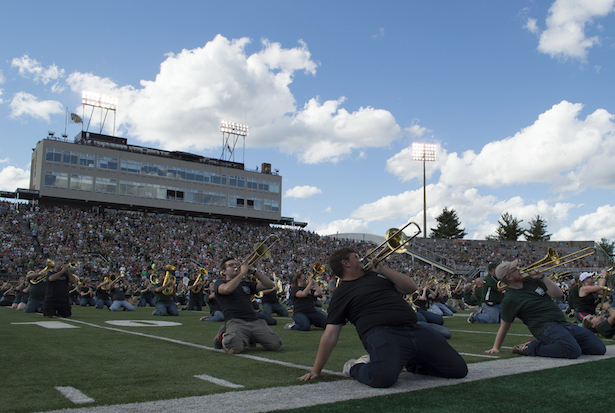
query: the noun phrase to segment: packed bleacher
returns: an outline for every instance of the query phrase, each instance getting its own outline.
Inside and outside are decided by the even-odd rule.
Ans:
[[[77,262],[77,276],[101,279],[109,272],[119,273],[120,268],[124,268],[129,279],[146,273],[152,266],[162,268],[168,264],[175,265],[179,276],[183,276],[202,267],[206,268],[211,279],[219,275],[219,264],[224,257],[232,256],[241,259],[248,257],[256,244],[272,233],[280,239],[272,248],[271,257],[254,264],[265,274],[288,281],[296,272],[309,270],[315,262],[326,262],[330,253],[338,247],[348,245],[355,247],[362,256],[376,244],[320,235],[303,229],[271,227],[265,225],[207,220],[181,216],[138,214],[127,212],[108,212],[101,214],[69,208],[48,207],[0,202],[0,228],[2,232],[2,243],[0,257],[0,277],[14,281],[36,266],[40,269],[45,259],[68,261],[74,258]],[[529,264],[544,257],[549,247],[555,248],[561,256],[588,246],[593,246],[593,242],[523,242],[472,240],[443,240],[416,238],[409,247],[415,256],[392,254],[387,264],[403,273],[411,274],[418,281],[432,277],[442,278],[451,273],[468,274],[473,269],[483,271],[490,261],[519,259],[521,264]],[[575,272],[596,271],[609,265],[607,257],[595,254],[562,268]],[[448,266],[449,272],[434,267],[432,262]],[[325,280],[331,276],[328,270],[322,276]]]

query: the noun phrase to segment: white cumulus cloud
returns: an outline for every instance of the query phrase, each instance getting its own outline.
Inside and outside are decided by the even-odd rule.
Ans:
[[[50,122],[50,116],[64,113],[63,105],[60,102],[51,100],[40,101],[34,96],[25,92],[17,92],[13,98],[9,106],[11,110],[9,117],[14,118],[19,118],[25,116],[29,116]]]
[[[553,57],[578,59],[582,61],[586,60],[589,49],[601,41],[597,36],[588,37],[586,33],[586,26],[592,23],[595,18],[604,17],[615,10],[615,0],[555,0],[551,6],[546,21],[546,29],[540,35],[538,50]],[[535,23],[528,20],[526,27],[534,33],[539,33]]]
[[[12,166],[8,166],[0,170],[0,190],[8,191],[12,192],[19,188],[29,188],[30,180],[30,171],[19,168]]]
[[[323,193],[319,188],[312,186],[296,186],[290,189],[289,189],[284,193],[284,197],[291,198],[308,198],[315,195]]]
[[[343,108],[344,98],[322,102],[315,96],[299,107],[289,87],[297,72],[315,76],[317,66],[304,42],[299,41],[299,47],[283,48],[280,44],[262,40],[261,50],[251,55],[246,55],[245,48],[251,41],[246,38],[229,40],[219,34],[205,46],[168,55],[161,64],[159,73],[154,80],[142,80],[139,87],[130,85],[119,86],[113,80],[88,73],[75,72],[68,76],[67,83],[73,91],[89,90],[118,98],[117,124],[118,134],[135,138],[144,144],[174,150],[197,151],[216,150],[220,144],[220,119],[249,125],[250,133],[246,140],[246,147],[275,147],[286,153],[293,154],[304,163],[335,162],[340,159],[364,148],[385,146],[402,135],[391,112],[369,107],[350,112]]]

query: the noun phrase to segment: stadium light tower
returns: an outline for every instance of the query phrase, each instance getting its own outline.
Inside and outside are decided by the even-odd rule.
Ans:
[[[245,138],[248,134],[249,127],[246,125],[230,122],[222,120],[220,128],[223,138],[223,144],[221,160],[234,161],[234,153],[235,147],[240,136],[243,137],[244,152],[243,156],[245,159]]]
[[[416,143],[412,143],[412,159],[416,161],[423,161],[423,184],[424,194],[423,199],[424,213],[424,217],[423,238],[427,238],[426,221],[426,184],[425,161],[436,161],[436,144]]]
[[[99,108],[101,112],[100,131],[99,133],[102,133],[107,116],[109,111],[113,111],[113,136],[115,136],[115,128],[116,114],[118,99],[113,97],[99,94],[94,92],[82,91],[82,103],[85,111],[85,106],[90,106],[92,109],[86,129],[88,131],[95,108]],[[104,113],[104,119],[103,116],[103,111]]]

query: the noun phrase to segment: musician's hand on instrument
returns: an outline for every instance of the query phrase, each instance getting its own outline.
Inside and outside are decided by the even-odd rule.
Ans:
[[[307,381],[318,378],[319,376],[319,374],[311,372],[308,373],[298,378],[298,380],[303,381]]]
[[[491,350],[486,350],[485,353],[489,354],[500,353],[500,350],[494,347],[495,348],[489,349]]]
[[[543,275],[539,272],[535,270],[529,273],[529,276],[533,278],[541,278],[542,276]]]

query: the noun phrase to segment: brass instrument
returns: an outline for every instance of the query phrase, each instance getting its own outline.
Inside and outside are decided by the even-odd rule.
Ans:
[[[531,273],[535,271],[541,273],[578,260],[596,253],[594,247],[588,247],[561,257],[560,258],[553,248],[549,248],[546,256],[542,259],[526,267],[520,269],[521,274],[526,277]]]
[[[560,273],[556,273],[554,270],[553,273],[548,277],[554,281],[559,281],[571,275],[571,272],[569,271],[562,272]]]
[[[386,259],[393,253],[405,253],[407,249],[406,245],[422,232],[420,228],[415,222],[409,222],[400,229],[394,228],[390,228],[385,234],[385,241],[369,252],[361,261],[364,271],[367,271],[370,267],[370,257],[374,266]],[[415,225],[418,231],[410,237],[406,236],[403,232],[404,229],[411,224]]]
[[[268,259],[271,255],[271,248],[274,244],[280,240],[278,236],[274,234],[270,234],[264,241],[259,243],[255,244],[252,254],[245,259],[240,266],[246,265],[251,266],[259,259]]]
[[[200,268],[198,277],[196,279],[194,284],[204,283],[203,282],[204,280],[204,276],[208,274],[208,271],[204,268]],[[197,293],[201,292],[203,288],[202,284],[198,286],[193,290],[196,294]]]
[[[175,266],[167,264],[165,268],[166,271],[164,280],[162,284],[166,284],[170,280],[172,281],[171,285],[166,287],[161,292],[165,295],[172,295],[175,289],[176,278],[173,274],[172,276],[170,272],[175,271]]]
[[[43,281],[46,277],[49,271],[54,268],[55,264],[54,260],[48,259],[46,261],[46,267],[42,270],[40,275],[39,276],[32,279],[30,281],[31,284],[37,284]]]
[[[306,277],[308,279],[312,279],[314,283],[319,283],[319,280],[317,279],[317,275],[322,274],[325,270],[325,265],[318,261],[313,264],[311,271],[309,271]]]
[[[154,273],[153,272],[150,276],[150,282],[153,284],[158,284],[158,276]]]
[[[519,269],[521,275],[525,278],[534,272],[540,273],[552,270],[560,266],[565,265],[596,253],[594,247],[588,247],[572,253],[559,257],[557,253],[553,248],[549,247],[547,253],[547,255],[540,260],[523,268]],[[497,286],[498,289],[506,287],[502,281],[498,281]]]
[[[101,289],[106,291],[110,290],[115,283],[125,276],[125,272],[123,269],[120,273],[120,276],[114,273],[109,274],[109,276],[105,277],[102,284],[100,286]]]

